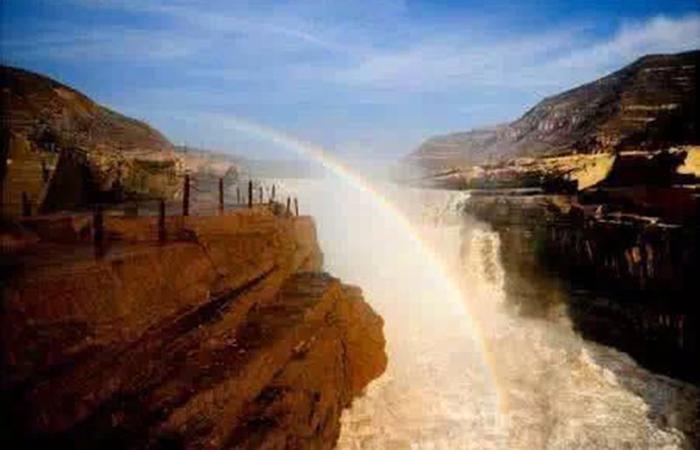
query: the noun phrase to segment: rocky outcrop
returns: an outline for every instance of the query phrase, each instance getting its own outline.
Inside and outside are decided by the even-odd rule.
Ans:
[[[181,161],[184,168],[190,175],[193,180],[197,192],[212,193],[218,194],[218,183],[221,178],[226,186],[236,184],[239,180],[241,171],[240,160],[232,155],[227,153],[183,146],[175,146],[176,154]]]
[[[546,303],[562,304],[551,296],[563,296],[573,325],[586,337],[624,350],[652,369],[696,382],[700,379],[697,362],[700,358],[700,344],[698,299],[700,295],[700,155],[700,106],[697,93],[700,50],[680,54],[647,56],[606,77],[543,100],[516,121],[496,127],[431,138],[405,160],[421,169],[418,176],[401,178],[413,185],[471,191],[464,205],[465,215],[492,226],[499,234],[507,289],[519,310]]]
[[[0,85],[2,114],[0,179],[2,183],[3,211],[18,216],[21,192],[27,194],[34,209],[50,210],[71,208],[86,203],[119,200],[123,197],[173,197],[182,184],[178,178],[182,168],[170,142],[161,134],[143,122],[127,117],[97,104],[81,93],[56,81],[38,74],[0,65]],[[65,189],[66,180],[75,180],[70,189]],[[59,186],[53,186],[54,177],[58,179]]]
[[[517,157],[537,157],[606,152],[611,153],[630,150],[659,150],[675,145],[700,144],[700,104],[697,91],[700,50],[672,55],[649,55],[618,71],[598,80],[543,100],[516,121],[492,128],[430,138],[408,157],[408,161],[433,171],[457,167],[497,163]]]
[[[628,200],[645,198],[640,192],[634,195],[622,193],[618,199],[591,193],[587,195],[549,195],[492,191],[477,192],[464,202],[464,213],[488,224],[499,233],[501,258],[506,276],[505,286],[510,298],[519,299],[518,309],[545,310],[548,303],[555,304],[562,300],[550,297],[565,294],[568,314],[575,328],[586,337],[623,350],[654,370],[697,383],[700,379],[697,361],[700,356],[699,310],[697,300],[700,296],[700,229],[695,225],[668,221],[658,215],[652,216],[631,212],[635,207]],[[646,187],[644,195],[663,198],[665,190]],[[665,204],[675,215],[679,206],[656,199],[657,204]],[[671,193],[671,198],[677,198],[679,194]]]
[[[105,217],[105,225],[109,243],[103,256],[96,258],[84,232],[71,232],[89,226],[89,218],[74,217],[46,234],[52,223],[33,223],[37,237],[14,254],[11,263],[5,261],[2,318],[2,418],[4,439],[13,439],[18,447],[39,448],[63,445],[80,448],[331,448],[338,436],[340,414],[370,381],[382,373],[386,364],[381,320],[364,301],[360,291],[324,273],[312,219],[304,217],[277,216],[262,207],[214,217],[168,218],[166,244],[158,244],[156,217]]]

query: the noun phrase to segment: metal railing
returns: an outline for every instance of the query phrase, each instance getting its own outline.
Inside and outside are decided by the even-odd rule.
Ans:
[[[19,208],[21,215],[19,222],[30,228],[40,226],[43,219],[53,220],[56,216],[64,215],[68,217],[81,216],[89,216],[89,235],[97,257],[104,256],[108,242],[130,240],[109,227],[114,225],[115,220],[124,219],[124,223],[128,225],[129,219],[157,217],[152,239],[148,239],[162,244],[168,241],[191,239],[187,232],[184,218],[190,216],[204,217],[222,215],[232,211],[257,208],[268,208],[273,214],[290,217],[299,215],[298,198],[286,197],[286,203],[282,203],[276,198],[277,188],[274,184],[265,186],[261,183],[250,180],[243,184],[235,183],[235,196],[232,195],[234,185],[226,186],[224,178],[219,178],[217,189],[213,190],[199,188],[190,175],[186,174],[182,178],[182,194],[180,199],[145,198],[133,199],[117,203],[111,202],[95,203],[62,211],[50,213],[36,213],[36,205],[32,205],[29,195],[22,191],[20,204],[5,203],[3,207]],[[151,223],[145,227],[150,230]]]

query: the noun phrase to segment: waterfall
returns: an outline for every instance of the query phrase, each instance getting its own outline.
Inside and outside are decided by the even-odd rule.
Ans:
[[[464,229],[461,253],[462,266],[464,270],[464,277],[468,278],[468,282],[472,288],[477,291],[480,297],[488,294],[490,303],[501,305],[504,301],[505,295],[504,287],[505,279],[505,273],[500,260],[500,239],[495,231],[479,228]]]
[[[694,386],[647,372],[622,352],[583,340],[573,329],[564,308],[547,318],[527,318],[506,307],[513,292],[506,293],[507,274],[501,260],[501,241],[497,232],[462,215],[460,206],[468,194],[443,191],[426,191],[388,186],[382,191],[410,217],[417,234],[436,253],[460,292],[457,302],[444,277],[437,276],[415,242],[396,229],[388,217],[366,196],[333,180],[289,180],[282,186],[299,197],[302,209],[315,217],[328,270],[363,288],[367,300],[384,317],[389,359],[388,371],[343,413],[341,434],[338,443],[339,449],[600,448],[691,448],[695,441],[700,393]]]

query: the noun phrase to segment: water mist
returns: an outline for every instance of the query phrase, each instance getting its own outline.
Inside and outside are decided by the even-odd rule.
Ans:
[[[524,319],[506,306],[498,233],[459,214],[459,202],[465,193],[411,189],[380,183],[369,189],[332,174],[321,180],[277,180],[283,190],[299,197],[301,212],[315,217],[327,270],[363,288],[366,298],[384,318],[390,367],[345,413],[338,448],[355,449],[420,448],[438,449],[471,448],[606,448],[664,446],[681,449],[691,444],[677,428],[690,427],[683,423],[697,406],[698,393],[692,386],[675,383],[642,370],[627,355],[584,341],[574,332],[563,309],[553,321]],[[653,412],[647,404],[651,395],[657,403]],[[392,208],[377,197],[388,199]]]

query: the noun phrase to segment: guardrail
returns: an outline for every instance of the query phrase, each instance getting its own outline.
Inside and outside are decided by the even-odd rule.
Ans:
[[[154,237],[160,244],[169,239],[182,239],[184,235],[184,222],[172,219],[179,217],[198,216],[202,217],[220,215],[238,209],[250,209],[263,206],[270,208],[275,214],[292,215],[292,201],[294,209],[294,215],[299,216],[298,198],[286,197],[286,207],[276,200],[277,188],[274,184],[266,186],[269,196],[265,197],[265,187],[260,183],[255,184],[252,179],[247,181],[247,198],[243,199],[241,193],[241,183],[236,183],[234,202],[228,202],[227,195],[233,186],[227,186],[223,178],[218,179],[218,189],[214,191],[199,189],[189,175],[184,175],[181,200],[149,199],[133,199],[122,202],[95,203],[65,211],[66,216],[86,215],[90,217],[90,234],[96,257],[102,257],[105,253],[106,241],[110,240],[110,234],[106,228],[106,217],[157,217],[156,224],[157,230]],[[20,223],[36,225],[46,218],[62,214],[62,212],[47,214],[35,214],[30,197],[26,192],[22,192],[20,205],[5,203],[5,206],[20,206],[21,214]]]

